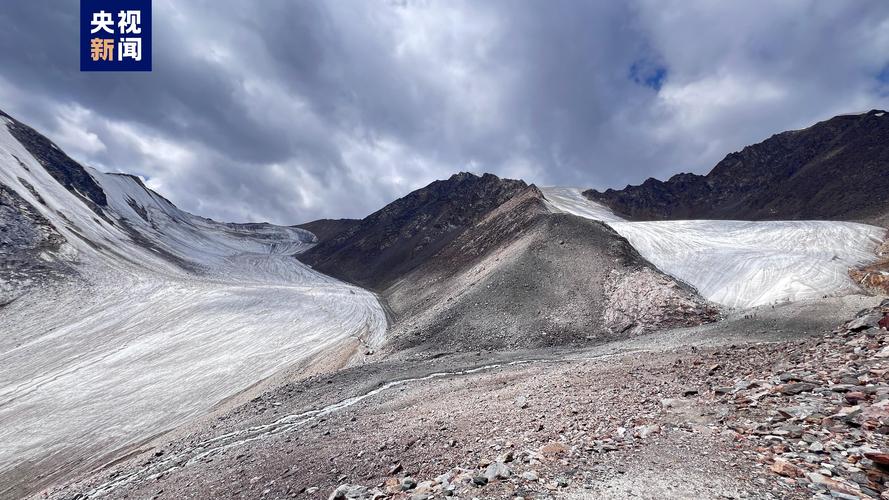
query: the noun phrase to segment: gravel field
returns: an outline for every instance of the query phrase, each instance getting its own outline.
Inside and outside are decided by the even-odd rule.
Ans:
[[[412,498],[431,486],[424,483],[448,474],[458,497],[501,498],[517,495],[526,497],[619,498],[638,493],[642,498],[807,497],[803,489],[781,481],[756,459],[754,442],[738,440],[719,424],[732,410],[730,405],[699,398],[727,377],[769,371],[779,360],[778,352],[834,329],[837,317],[848,317],[879,302],[872,297],[846,297],[757,310],[732,316],[717,324],[662,332],[574,351],[473,352],[430,359],[396,358],[288,382],[183,433],[167,435],[146,446],[131,459],[113,465],[80,482],[52,493],[53,498],[72,498],[77,491],[112,498],[327,498],[340,484],[399,490],[406,477],[420,485],[401,495]],[[483,488],[460,482],[466,476],[471,483],[509,453],[509,479],[493,477]],[[713,381],[706,380],[713,363],[725,367]]]

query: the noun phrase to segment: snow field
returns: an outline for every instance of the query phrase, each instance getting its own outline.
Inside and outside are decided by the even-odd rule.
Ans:
[[[387,319],[374,294],[321,274],[300,263],[293,255],[310,247],[315,237],[302,229],[269,225],[224,224],[188,214],[146,189],[133,177],[89,171],[108,197],[107,221],[53,179],[7,129],[0,125],[0,180],[38,209],[69,242],[58,257],[75,264],[83,279],[66,284],[36,289],[3,308],[0,318],[0,477],[25,477],[32,472],[69,471],[76,464],[83,466],[203,414],[219,402],[288,367],[294,366],[356,337],[373,346],[382,342]],[[19,179],[32,185],[46,204],[42,204]]]
[[[848,269],[876,259],[874,251],[885,233],[884,228],[849,222],[825,221],[731,221],[699,220],[631,222],[618,217],[606,207],[583,197],[579,188],[540,188],[554,210],[605,222],[625,238],[647,259],[663,271],[695,287],[704,298],[731,308],[746,308],[784,302],[858,293],[859,289],[848,277]]]

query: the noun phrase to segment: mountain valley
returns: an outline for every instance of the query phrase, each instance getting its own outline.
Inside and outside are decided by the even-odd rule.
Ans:
[[[362,219],[324,219],[292,226],[219,222],[184,212],[133,175],[101,172],[72,160],[48,138],[3,113],[0,136],[0,498],[93,498],[625,498],[884,498],[889,495],[889,360],[889,303],[885,298],[889,178],[889,117],[873,112],[829,119],[804,130],[787,132],[728,156],[706,176],[685,175],[602,192],[462,172],[415,190]]]

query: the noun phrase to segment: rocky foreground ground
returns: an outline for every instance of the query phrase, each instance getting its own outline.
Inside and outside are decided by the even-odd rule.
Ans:
[[[743,348],[715,349],[701,350],[689,357],[676,356],[671,369],[661,361],[652,370],[628,372],[635,381],[650,379],[650,384],[628,384],[614,390],[619,393],[629,388],[647,397],[640,401],[643,411],[630,415],[610,414],[619,417],[592,430],[584,416],[576,417],[576,425],[560,430],[560,440],[552,440],[535,449],[523,449],[510,442],[490,446],[501,454],[418,483],[414,477],[391,478],[375,489],[347,484],[337,488],[329,498],[430,498],[438,495],[475,497],[481,494],[508,497],[534,497],[567,490],[573,483],[583,485],[592,499],[604,496],[696,496],[695,481],[718,485],[719,481],[699,475],[686,478],[693,484],[671,481],[668,473],[658,482],[656,470],[649,469],[653,483],[636,484],[626,465],[633,455],[662,454],[660,466],[673,467],[670,457],[696,462],[699,474],[719,465],[747,468],[754,486],[740,490],[729,485],[718,494],[727,498],[762,497],[889,498],[889,325],[889,299],[876,308],[863,310],[852,320],[820,339],[800,342],[755,345]],[[688,384],[674,397],[653,399],[672,371]],[[529,408],[528,398],[520,395],[515,402],[520,411]],[[681,451],[688,444],[700,446],[698,456]],[[568,406],[568,412],[579,416],[578,406]],[[584,493],[564,491],[569,496],[584,497]],[[763,471],[782,477],[777,482]],[[729,448],[721,452],[714,442]],[[574,388],[570,381],[563,388]]]
[[[847,299],[840,305],[826,303],[762,310],[703,327],[663,332],[616,344],[574,352],[470,353],[423,360],[388,360],[288,383],[210,420],[202,429],[165,437],[127,461],[111,465],[79,483],[44,493],[54,498],[396,498],[401,499],[464,498],[889,498],[889,346],[889,301]],[[853,318],[838,328],[836,317]]]

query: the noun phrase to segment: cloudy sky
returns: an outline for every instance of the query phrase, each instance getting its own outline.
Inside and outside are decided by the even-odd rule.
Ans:
[[[402,194],[458,171],[490,172],[535,183],[607,188],[688,171],[705,173],[726,154],[782,130],[801,128],[836,114],[889,107],[889,2],[654,0],[583,2],[572,0],[434,1],[154,0],[154,70],[150,73],[80,73],[79,68],[79,1],[19,0],[6,2],[0,15],[0,108],[44,132],[75,158],[103,170],[136,173],[184,209],[225,221],[265,220],[289,224],[324,217],[362,217]]]

